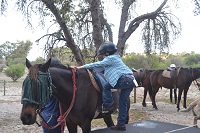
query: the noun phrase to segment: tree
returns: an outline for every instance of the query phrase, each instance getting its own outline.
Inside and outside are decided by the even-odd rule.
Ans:
[[[0,45],[0,55],[2,59],[3,57],[6,61],[7,59],[11,54],[14,50],[14,48],[15,50],[17,46],[16,43],[12,43],[8,41],[4,43],[5,44]]]
[[[25,60],[24,60],[27,56],[31,48],[32,44],[32,42],[28,40],[26,42],[22,41],[17,41],[16,43],[6,42],[4,44],[0,45],[0,56],[5,59],[8,63],[9,64],[15,64],[19,63],[24,64],[25,62]]]
[[[194,12],[195,15],[199,15],[200,13],[200,0],[194,0],[195,7]]]
[[[18,80],[17,79],[21,78],[24,74],[25,72],[25,65],[21,64],[13,64],[15,65],[10,65],[5,71],[6,76],[10,77],[14,82]]]
[[[112,24],[109,23],[109,18],[106,18],[106,10],[104,10],[107,1],[99,0],[62,0],[58,1],[54,0],[17,0],[17,4],[19,9],[26,15],[28,22],[31,26],[31,19],[32,13],[39,14],[41,19],[40,23],[44,24],[45,16],[52,17],[52,23],[59,25],[59,29],[53,33],[47,34],[40,38],[39,40],[46,37],[46,43],[49,49],[53,48],[57,43],[63,42],[72,52],[78,65],[81,65],[85,63],[85,59],[86,57],[82,54],[81,49],[88,49],[94,52],[93,56],[95,56],[99,47],[104,40],[108,40],[113,41]],[[134,11],[137,4],[138,4],[136,0],[116,0],[111,2],[112,5],[117,5],[121,10],[121,16],[119,24],[118,34],[118,38],[117,45],[118,51],[122,56],[124,53],[124,49],[126,42],[132,34],[139,26],[143,26],[143,35],[144,43],[146,50],[146,54],[151,54],[153,48],[159,49],[162,51],[170,45],[171,41],[179,35],[181,30],[181,26],[177,18],[167,10],[167,4],[168,0],[164,0],[160,4],[155,11],[148,13],[140,15],[132,14]]]

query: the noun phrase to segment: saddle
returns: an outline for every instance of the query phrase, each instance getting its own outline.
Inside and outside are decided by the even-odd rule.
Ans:
[[[96,89],[100,92],[104,89],[103,88],[101,81],[102,79],[103,81],[104,79],[106,83],[107,82],[105,77],[103,73],[104,73],[104,69],[99,67],[100,68],[88,69],[88,71],[91,81],[95,88]],[[100,81],[100,77],[101,79],[101,80]]]
[[[177,84],[177,79],[180,69],[179,67],[178,69],[176,68],[172,70],[168,69],[163,71],[162,74],[163,77],[169,78],[173,80],[174,87],[176,88]]]
[[[105,82],[108,82],[105,77],[104,74],[104,69],[102,68],[96,68],[92,69],[87,69],[88,72],[92,83],[96,90],[100,93],[101,93],[103,89],[103,85],[101,85]],[[96,110],[94,118],[97,118],[100,113],[103,113],[100,115],[104,115],[108,113],[106,110],[106,112],[102,111],[102,105],[98,105],[100,106],[97,106],[97,110]],[[111,89],[112,92],[117,92],[117,89]]]
[[[168,70],[164,70],[162,74],[163,77],[174,79],[177,77],[177,69],[172,70],[166,69]]]

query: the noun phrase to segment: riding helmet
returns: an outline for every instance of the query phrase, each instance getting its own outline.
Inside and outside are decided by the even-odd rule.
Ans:
[[[107,42],[102,43],[99,48],[98,53],[99,51],[99,55],[105,54],[107,51],[109,54],[110,55],[114,54],[117,50],[117,48],[115,44],[109,41],[105,41]]]

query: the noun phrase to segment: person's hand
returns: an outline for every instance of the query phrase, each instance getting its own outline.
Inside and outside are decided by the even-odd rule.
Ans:
[[[78,69],[84,68],[84,66],[70,66],[71,68]]]

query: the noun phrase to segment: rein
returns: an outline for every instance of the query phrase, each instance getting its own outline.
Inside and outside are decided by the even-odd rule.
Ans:
[[[65,123],[65,120],[66,118],[70,112],[74,104],[75,100],[75,95],[77,90],[76,83],[75,71],[76,70],[72,69],[72,73],[73,89],[73,95],[71,103],[67,111],[63,114],[62,111],[62,106],[60,102],[59,103],[60,115],[57,121],[59,122],[54,126],[50,126],[44,119],[41,114],[41,112],[38,112],[39,116],[42,118],[42,122],[44,126],[48,129],[53,129],[59,126],[60,125],[61,125],[61,129],[62,133],[64,133],[64,129],[66,121]]]

